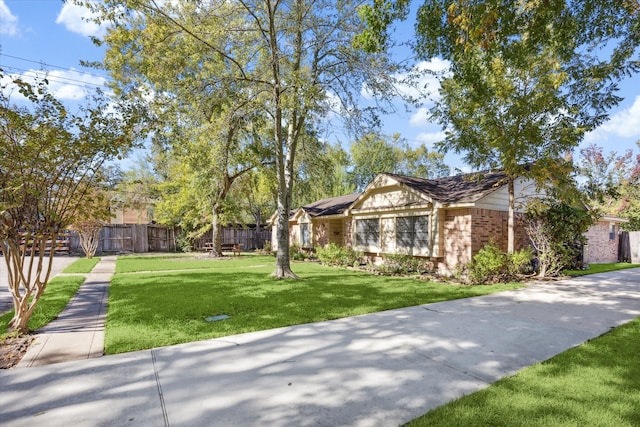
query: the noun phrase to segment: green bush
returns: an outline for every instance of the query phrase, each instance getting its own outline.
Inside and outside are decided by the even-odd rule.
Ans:
[[[493,283],[512,280],[523,274],[529,274],[533,271],[531,261],[533,257],[531,249],[526,248],[509,255],[502,251],[491,241],[473,257],[473,261],[468,265],[468,279],[473,284]]]
[[[491,283],[500,281],[504,275],[508,272],[508,256],[503,252],[491,241],[483,247],[474,257],[469,266],[469,279],[472,284]]]
[[[359,263],[361,255],[349,247],[344,247],[334,243],[330,243],[324,247],[320,247],[316,249],[316,255],[320,262],[327,265],[347,267],[348,266],[353,266]]]
[[[190,252],[193,250],[193,239],[190,238],[186,233],[182,232],[180,232],[176,237],[176,243],[177,249],[185,253]]]
[[[298,245],[290,245],[289,249],[289,253],[290,259],[292,259],[298,261],[302,261],[306,259],[307,257],[306,255],[301,249]]]
[[[533,255],[533,251],[529,248],[525,248],[512,254],[508,258],[508,267],[509,275],[513,277],[524,274],[533,274],[533,267],[532,263]]]
[[[423,273],[433,271],[433,263],[427,260],[409,255],[401,254],[389,254],[384,256],[384,259],[382,264],[376,267],[376,270],[383,274],[387,274],[391,275],[396,274]]]

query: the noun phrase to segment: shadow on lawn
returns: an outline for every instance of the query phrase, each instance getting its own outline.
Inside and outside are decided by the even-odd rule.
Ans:
[[[292,325],[327,320],[425,303],[470,296],[467,289],[415,280],[393,279],[326,268],[322,271],[309,273],[305,278],[295,281],[280,281],[269,278],[266,269],[235,271],[198,272],[184,271],[173,274],[120,275],[114,278],[111,285],[106,337],[108,353],[147,348],[160,344],[165,345]],[[206,322],[206,317],[227,314],[231,319],[217,322]],[[164,335],[159,344],[157,340],[159,335]],[[115,335],[116,330],[127,331]]]

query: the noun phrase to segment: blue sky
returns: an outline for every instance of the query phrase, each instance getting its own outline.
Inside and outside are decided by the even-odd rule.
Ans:
[[[106,84],[105,74],[99,70],[81,67],[80,61],[101,61],[104,52],[90,41],[90,36],[101,36],[103,29],[94,24],[86,22],[82,19],[88,16],[86,11],[74,5],[57,0],[0,0],[0,67],[8,74],[26,74],[46,70],[54,92],[64,102],[75,102],[87,96],[87,89]],[[594,143],[604,147],[607,152],[613,150],[620,152],[630,148],[638,152],[636,141],[640,140],[640,75],[625,81],[619,94],[625,99],[611,112],[609,121],[586,137],[581,147]],[[384,126],[383,131],[387,136],[398,132],[412,147],[424,143],[430,145],[442,138],[442,133],[438,126],[428,122],[425,108],[405,112],[401,109],[398,113],[383,118]],[[450,166],[468,170],[458,157],[450,153],[445,160]],[[431,68],[442,68],[443,62],[435,59],[429,63],[421,63],[420,66]],[[423,83],[435,89],[436,81],[425,76]],[[408,24],[398,30],[405,34],[411,34],[412,27]]]

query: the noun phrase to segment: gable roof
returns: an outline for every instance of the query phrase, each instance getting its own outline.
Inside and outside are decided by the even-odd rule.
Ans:
[[[353,202],[362,194],[360,193],[354,193],[348,195],[329,198],[318,201],[302,206],[300,209],[304,210],[310,217],[327,216],[340,214],[350,207]],[[295,210],[293,214],[295,215]]]
[[[382,174],[390,177],[399,183],[424,194],[433,200],[443,203],[474,202],[478,200],[501,187],[507,183],[507,175],[503,172],[483,171],[448,177],[432,179],[428,179],[399,175],[388,173]]]

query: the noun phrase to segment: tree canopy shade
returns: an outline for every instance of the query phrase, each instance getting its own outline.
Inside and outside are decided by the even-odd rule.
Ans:
[[[518,176],[530,176],[542,182],[568,175],[568,164],[561,158],[579,144],[585,133],[606,121],[608,110],[622,99],[616,94],[619,80],[639,69],[638,48],[640,41],[640,6],[637,0],[622,1],[608,0],[567,1],[507,0],[461,1],[425,0],[419,8],[416,19],[416,51],[421,58],[439,56],[451,63],[450,69],[441,78],[441,97],[431,110],[432,117],[441,124],[446,134],[446,140],[439,145],[440,149],[463,154],[471,167],[503,169],[508,174],[510,194],[509,252],[513,252],[513,180]],[[389,6],[384,2],[373,4],[369,13],[389,21],[402,12],[406,13],[407,2],[403,0],[394,4],[398,14],[389,14]],[[386,28],[375,22],[368,31],[378,32],[367,40],[385,41]]]
[[[103,4],[89,3],[101,11],[101,18],[112,22],[112,26],[104,40],[110,47],[105,63],[108,69],[131,90],[139,90],[132,76],[158,74],[158,79],[148,79],[156,95],[167,91],[170,97],[196,110],[201,103],[218,107],[208,109],[207,119],[225,112],[233,112],[241,117],[260,116],[271,135],[268,147],[275,163],[277,187],[277,213],[276,230],[278,245],[275,276],[279,278],[294,277],[289,261],[288,217],[291,205],[295,161],[299,143],[329,109],[337,107],[350,124],[376,123],[375,116],[365,114],[372,111],[358,108],[358,99],[365,84],[368,92],[380,100],[394,92],[394,76],[396,69],[385,52],[369,53],[351,48],[353,38],[364,29],[363,23],[354,12],[361,3],[353,0],[289,0],[185,1],[159,2],[151,0],[107,0]],[[133,68],[129,64],[143,64]]]
[[[28,321],[48,282],[58,234],[77,221],[95,217],[99,199],[105,193],[100,190],[104,162],[117,157],[130,147],[135,131],[129,110],[108,105],[101,95],[97,95],[90,106],[84,107],[77,113],[71,113],[47,91],[47,80],[32,84],[18,80],[0,89],[0,245],[9,274],[9,288],[13,298],[14,316],[10,322],[10,329],[26,332]],[[12,89],[20,91],[27,106],[21,107],[10,101]]]

